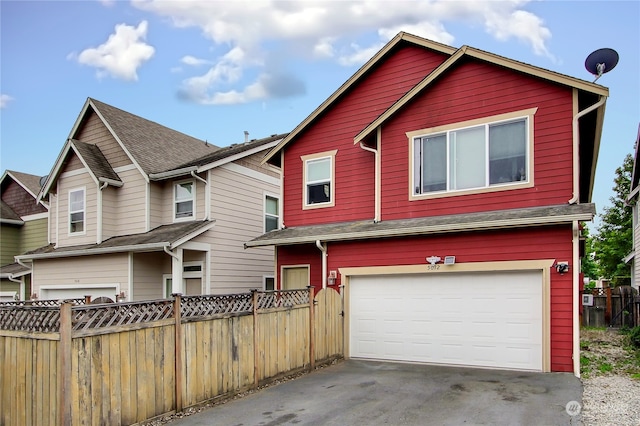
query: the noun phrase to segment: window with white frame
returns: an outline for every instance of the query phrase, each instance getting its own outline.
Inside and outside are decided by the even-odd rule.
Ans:
[[[176,183],[174,187],[174,215],[175,219],[188,219],[194,217],[195,193],[195,182],[193,181]]]
[[[83,234],[85,231],[85,215],[86,211],[85,194],[85,188],[80,188],[69,191],[69,234]]]
[[[265,195],[264,219],[264,231],[265,233],[279,228],[279,200],[276,196]]]
[[[417,136],[413,138],[413,195],[483,188],[525,182],[529,180],[529,117],[522,117],[498,122],[493,122]]]
[[[334,171],[335,155],[337,151],[328,152],[310,155],[302,157],[304,164],[304,207],[309,208],[334,206]]]

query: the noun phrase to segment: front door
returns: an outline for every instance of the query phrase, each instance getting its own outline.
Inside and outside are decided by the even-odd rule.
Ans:
[[[301,289],[305,289],[309,284],[309,266],[297,266],[295,267],[283,267],[282,272],[282,290]]]

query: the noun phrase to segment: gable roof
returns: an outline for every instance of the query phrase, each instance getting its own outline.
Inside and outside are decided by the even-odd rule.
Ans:
[[[69,139],[65,144],[56,161],[47,179],[38,196],[38,202],[47,194],[63,169],[68,156],[72,151],[78,157],[85,167],[96,184],[105,182],[118,187],[123,185],[122,181],[116,172],[115,172],[98,146],[71,139]]]
[[[444,73],[463,57],[471,57],[485,61],[519,72],[538,77],[556,83],[587,91],[603,96],[608,96],[608,89],[599,85],[531,65],[477,49],[465,45],[458,49],[438,43],[404,32],[400,32],[337,90],[302,122],[285,138],[265,156],[263,162],[267,162],[272,158],[343,95],[352,86],[362,79],[368,71],[381,61],[397,46],[402,43],[407,43],[419,46],[449,55],[450,57],[428,75],[377,119],[369,125],[354,138],[356,144],[372,131],[438,77]]]
[[[88,116],[89,107],[95,112],[128,155],[144,174],[159,173],[174,169],[179,165],[210,154],[220,148],[211,144],[107,104],[92,98],[88,98],[78,119],[71,132],[69,138],[74,138],[81,125]]]
[[[9,170],[6,170],[1,179],[0,178],[0,182],[4,183],[5,179],[9,177],[17,183],[35,199],[36,199],[41,187],[40,182],[42,178],[38,176],[26,173]]]
[[[0,200],[0,223],[14,225],[23,225],[24,222],[18,214],[7,204],[4,201]]]
[[[55,248],[54,243],[15,257],[21,261],[46,258],[67,257],[136,251],[160,251],[165,248],[172,249],[198,236],[212,228],[215,224],[215,220],[206,220],[202,221],[192,221],[159,226],[145,233],[111,237],[99,244],[89,244]]]

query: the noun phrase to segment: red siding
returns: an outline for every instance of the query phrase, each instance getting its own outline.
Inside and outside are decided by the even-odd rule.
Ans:
[[[373,154],[353,145],[353,137],[358,133],[445,59],[445,55],[412,46],[401,47],[386,60],[379,64],[367,75],[366,80],[354,85],[334,106],[324,113],[321,118],[311,125],[284,149],[284,222],[288,227],[338,221],[374,219],[374,165]],[[303,182],[303,164],[299,156],[327,151],[336,149],[335,207],[309,210],[302,210]]]
[[[572,197],[572,169],[571,165],[572,139],[572,94],[570,89],[545,83],[538,79],[518,75],[505,69],[477,61],[469,61],[451,70],[439,81],[419,95],[382,126],[382,219],[384,220],[486,211],[498,208],[519,208],[566,203]],[[449,196],[438,199],[409,201],[409,144],[405,132],[438,126],[536,107],[538,111],[534,117],[534,187],[520,190],[492,192],[474,195]]]
[[[418,237],[398,238],[328,243],[328,271],[349,267],[425,264],[425,257],[432,255],[456,255],[456,263],[525,260],[547,259],[572,260],[572,231],[570,225],[552,227],[475,232]],[[572,324],[572,274],[559,275],[552,269],[551,280],[551,370],[569,372],[573,371],[572,350],[573,329]],[[312,245],[278,247],[278,271],[282,265],[302,264],[311,263],[311,284],[317,288],[321,286],[321,255],[319,250]],[[342,284],[339,278],[335,285]]]

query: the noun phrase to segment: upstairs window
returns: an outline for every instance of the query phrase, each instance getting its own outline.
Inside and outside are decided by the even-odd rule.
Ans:
[[[183,182],[175,184],[174,191],[174,216],[176,220],[181,219],[187,219],[194,218],[195,192],[195,185],[193,180],[188,182]]]
[[[85,188],[80,188],[69,191],[69,234],[85,234],[85,215],[86,211],[85,206]]]
[[[265,198],[264,231],[265,233],[279,228],[279,201],[277,197],[267,195]]]
[[[413,147],[413,195],[481,189],[529,182],[529,117],[522,117],[498,122],[492,122],[461,128],[446,130],[430,134],[414,136],[412,141]]]
[[[335,155],[337,151],[330,152],[311,155],[302,157],[304,164],[304,208],[330,207],[334,205],[334,171]]]

